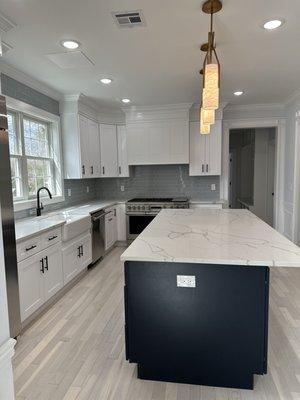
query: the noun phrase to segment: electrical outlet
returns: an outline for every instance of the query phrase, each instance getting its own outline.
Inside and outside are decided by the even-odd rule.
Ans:
[[[215,184],[211,184],[211,191],[216,191],[216,185]]]
[[[122,186],[120,188],[123,193],[125,189],[124,185],[120,185]]]
[[[71,189],[67,189],[68,196],[71,197],[71,193],[72,193]]]
[[[89,191],[89,186],[86,187],[86,192],[89,193],[90,189]]]
[[[191,276],[177,275],[177,287],[181,287],[194,288],[196,287],[196,281],[195,276]]]

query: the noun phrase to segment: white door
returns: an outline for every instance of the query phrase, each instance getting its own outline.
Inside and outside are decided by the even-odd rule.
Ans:
[[[206,175],[221,175],[221,155],[222,145],[221,141],[222,137],[222,122],[218,119],[215,124],[211,125],[211,131],[209,135],[205,135],[207,143],[206,152],[206,164],[205,169]]]
[[[49,299],[63,287],[63,277],[62,260],[61,243],[50,247],[41,253],[44,260],[44,284],[45,298],[46,302]]]
[[[99,124],[91,120],[88,120],[89,130],[89,140],[90,166],[89,164],[90,171],[89,171],[91,176],[96,178],[101,176],[100,170],[101,166],[100,159],[100,146],[99,129]]]
[[[199,122],[191,122],[190,125],[190,162],[189,175],[193,176],[194,175],[198,176],[201,175],[205,175],[206,165],[206,135],[201,135],[199,129]]]
[[[123,125],[118,125],[117,128],[117,133],[118,153],[118,171],[119,177],[129,177],[129,170],[127,158],[126,134],[126,127]]]
[[[116,126],[112,125],[100,124],[100,139],[101,161],[101,177],[118,177],[118,168],[117,141]]]
[[[92,252],[91,235],[90,233],[86,233],[81,239],[80,245],[81,247],[81,255],[79,259],[80,269],[80,271],[87,267],[92,261]]]
[[[115,213],[116,213],[114,209],[113,208],[105,217],[105,250],[107,250],[113,246],[117,239],[117,226]]]
[[[44,295],[44,274],[42,271],[42,257],[39,253],[28,258],[18,263],[19,290],[20,298],[20,302],[21,320],[23,321],[27,318],[43,304],[45,300]]]
[[[75,242],[73,242],[65,248],[64,248],[62,253],[63,261],[63,273],[64,285],[65,285],[73,279],[80,271],[80,261],[79,263],[80,255],[80,244],[77,239]]]
[[[81,163],[81,174],[82,178],[86,178],[90,177],[90,164],[89,143],[89,120],[85,117],[81,115],[79,115],[79,125],[80,141]]]

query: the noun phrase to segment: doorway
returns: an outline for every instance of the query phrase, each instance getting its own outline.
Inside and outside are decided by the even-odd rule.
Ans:
[[[268,128],[231,129],[229,132],[229,208],[244,208],[248,209],[271,226],[274,227],[274,207],[276,152],[276,128],[272,127]]]

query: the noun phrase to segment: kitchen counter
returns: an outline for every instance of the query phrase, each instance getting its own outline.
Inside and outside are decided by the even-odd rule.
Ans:
[[[18,220],[15,221],[16,243],[29,238],[35,235],[56,227],[61,226],[67,223],[71,223],[87,216],[94,212],[98,211],[117,204],[122,203],[122,201],[114,200],[103,200],[99,201],[92,201],[85,204],[81,204],[71,207],[59,209],[49,213],[45,213],[38,217],[36,216]]]
[[[272,228],[253,214],[247,210],[229,210],[198,209],[196,210],[163,210],[126,250],[120,258],[124,261],[129,260],[179,262],[235,265],[247,265],[300,267],[300,248]]]
[[[271,266],[300,267],[300,249],[253,214],[247,210],[219,209],[204,208],[191,210],[162,210],[121,256],[124,262],[125,280],[125,326],[126,360],[137,364],[138,377],[144,379],[202,385],[254,389],[254,375],[267,374],[268,341],[269,275]]]

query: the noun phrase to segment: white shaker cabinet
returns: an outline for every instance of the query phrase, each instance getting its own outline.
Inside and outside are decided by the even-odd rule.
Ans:
[[[59,243],[48,248],[18,263],[19,286],[21,317],[22,322],[44,304],[49,299],[63,287],[62,257],[61,256],[61,244]]]
[[[64,159],[65,177],[68,179],[93,178],[100,177],[100,153],[99,130],[99,126],[97,122],[83,115],[75,113],[67,113],[62,116],[62,126],[63,148]]]
[[[62,250],[64,283],[65,285],[69,282],[85,268],[92,262],[91,233],[87,232],[66,243]]]
[[[127,239],[126,220],[126,207],[125,203],[121,203],[119,204],[118,204],[116,209],[117,217],[117,240],[121,242],[125,242]]]
[[[116,125],[100,124],[100,138],[101,160],[101,177],[119,177],[118,162],[118,155],[117,134],[117,130]]]
[[[117,220],[116,207],[104,210],[106,211],[105,220],[105,251],[109,249],[114,245],[117,240]]]
[[[211,133],[206,135],[201,135],[199,131],[199,122],[190,122],[190,162],[189,175],[193,176],[206,175],[220,175],[221,173],[222,130],[222,120],[216,120],[215,124],[211,126]]]
[[[117,125],[117,135],[118,157],[118,176],[121,177],[129,177],[129,169],[127,157],[127,149],[126,130],[126,126],[124,125]]]

